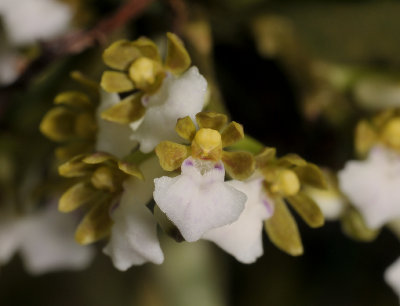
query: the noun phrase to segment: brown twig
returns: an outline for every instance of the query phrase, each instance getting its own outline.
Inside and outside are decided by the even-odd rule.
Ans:
[[[41,42],[41,55],[33,61],[29,65],[15,82],[5,87],[0,89],[0,116],[3,112],[5,107],[8,103],[11,94],[16,90],[23,89],[29,83],[32,78],[53,62],[63,56],[68,55],[78,54],[97,44],[104,44],[108,35],[123,26],[128,22],[142,13],[154,0],[130,0],[122,6],[111,16],[102,20],[95,26],[89,30],[70,33],[60,38],[47,42]]]
[[[173,32],[179,35],[183,34],[184,27],[187,22],[188,18],[188,9],[185,0],[168,0],[169,5],[171,8],[173,12],[174,16],[172,27],[173,27]]]

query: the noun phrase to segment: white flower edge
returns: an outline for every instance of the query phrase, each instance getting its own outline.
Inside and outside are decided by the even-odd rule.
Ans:
[[[225,170],[223,165],[220,161],[216,163],[196,160],[189,156],[182,164],[181,169],[181,175],[172,178],[165,176],[155,180],[154,199],[158,206],[177,227],[186,241],[192,242],[201,238],[205,232],[215,228],[230,224],[238,219],[244,208],[247,197],[244,193],[236,189],[224,181]]]
[[[345,168],[338,173],[340,190],[349,198],[351,202],[360,212],[364,218],[368,227],[373,228],[378,228],[390,221],[400,217],[400,187],[400,157],[397,153],[382,147],[376,146],[371,150],[367,159],[363,161],[350,161],[346,163]]]
[[[2,265],[7,263],[17,251],[20,251],[26,269],[32,274],[40,274],[62,270],[78,270],[86,268],[90,263],[94,255],[93,248],[78,245],[73,238],[76,225],[76,221],[73,215],[65,215],[57,211],[57,205],[50,205],[43,210],[24,217],[10,216],[1,220],[0,231],[0,262]]]
[[[19,61],[18,55],[10,51],[6,50],[3,52],[0,51],[0,85],[7,85],[13,82],[17,79],[18,75],[18,59]]]
[[[360,81],[356,82],[354,89],[355,101],[363,107],[367,109],[374,110],[380,110],[389,108],[394,107],[398,107],[400,104],[400,87],[396,79],[392,79],[387,77],[379,76],[369,76],[363,77]]]
[[[129,154],[134,147],[137,146],[137,142],[130,139],[132,132],[131,128],[127,125],[120,124],[108,121],[101,118],[101,113],[105,110],[120,102],[118,94],[112,93],[108,93],[100,89],[100,104],[96,111],[96,117],[98,129],[95,147],[96,151],[105,152],[109,153],[119,158],[122,158]]]
[[[204,104],[207,88],[207,83],[205,79],[199,72],[197,67],[192,67],[178,77],[171,74],[165,78],[159,90],[155,94],[143,97],[143,103],[146,108],[146,112],[140,124],[135,122],[130,125],[134,131],[131,138],[140,142],[140,150],[144,153],[148,153],[152,151],[158,143],[164,140],[177,141],[181,140],[174,129],[178,118],[189,116],[195,121],[195,115],[202,110]]]
[[[47,39],[52,38],[66,31],[68,28],[73,17],[71,8],[66,4],[52,0],[2,0],[0,6],[0,14],[3,20],[7,36],[11,44],[16,45],[23,45],[32,43],[40,39]]]
[[[400,258],[398,258],[394,263],[387,268],[384,274],[384,278],[386,282],[393,290],[398,296],[400,302]]]
[[[231,224],[208,231],[203,235],[203,239],[211,241],[215,243],[225,251],[233,256],[240,262],[248,264],[254,263],[259,257],[263,255],[263,245],[262,240],[263,222],[272,216],[273,212],[273,203],[262,189],[262,178],[256,177],[243,182],[235,180],[229,181],[226,183],[247,195],[247,199],[244,210],[241,214],[238,220]]]
[[[309,186],[305,186],[302,191],[309,196],[319,207],[326,220],[335,221],[333,220],[338,220],[344,211],[345,205],[346,205],[345,201],[340,193],[328,187],[328,189],[321,189]]]
[[[125,271],[133,265],[140,265],[149,262],[160,264],[164,261],[164,257],[157,235],[157,223],[154,217],[146,205],[151,200],[154,187],[153,178],[159,176],[164,173],[160,166],[156,157],[153,157],[143,162],[140,167],[145,177],[144,182],[135,178],[130,178],[124,182],[124,191],[119,206],[115,208],[111,215],[114,222],[112,227],[110,241],[102,251],[111,257],[114,265],[118,270]]]

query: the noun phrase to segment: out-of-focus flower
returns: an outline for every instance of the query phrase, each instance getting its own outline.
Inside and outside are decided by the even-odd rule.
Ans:
[[[400,258],[387,268],[384,274],[385,281],[391,286],[393,290],[399,297],[400,299]]]
[[[320,169],[315,165],[306,161],[296,154],[288,154],[280,158],[276,158],[276,150],[273,148],[265,148],[262,152],[255,157],[257,162],[257,167],[261,172],[264,179],[263,184],[266,192],[273,203],[274,211],[273,215],[265,221],[266,232],[271,240],[277,247],[291,255],[297,256],[303,254],[303,248],[300,236],[296,222],[284,202],[287,201],[309,226],[315,228],[324,225],[324,217],[318,205],[304,191],[304,187],[309,186],[315,187],[321,189],[325,189],[327,185],[324,177]]]
[[[308,195],[320,208],[326,220],[336,220],[340,218],[344,212],[347,204],[344,197],[339,190],[337,180],[335,176],[331,173],[326,170],[323,174],[327,183],[326,189],[317,188],[309,185],[304,187],[304,193]]]
[[[68,5],[59,1],[51,0],[2,0],[0,4],[0,15],[5,27],[7,38],[12,45],[24,45],[32,43],[38,40],[42,40],[52,38],[66,31],[73,16],[71,9]]]
[[[101,85],[107,92],[133,92],[120,102],[102,112],[102,118],[122,124],[130,124],[133,131],[131,138],[139,141],[141,151],[145,153],[152,151],[161,140],[178,140],[174,130],[177,118],[189,116],[193,119],[195,114],[202,110],[205,100],[207,87],[207,83],[196,67],[189,68],[191,61],[187,52],[179,38],[171,33],[167,33],[168,47],[165,63],[162,62],[156,45],[150,40],[144,37],[132,42],[123,40],[116,42],[106,49],[103,55],[104,60],[107,65],[120,71],[107,71],[102,75]]]
[[[151,212],[146,206],[152,198],[154,186],[154,178],[164,174],[156,158],[150,158],[141,164],[141,171],[146,175],[143,181],[132,178],[126,180],[123,185],[124,189],[119,205],[111,211],[111,217],[114,222],[111,231],[111,235],[108,243],[103,252],[112,257],[114,265],[120,270],[125,270],[134,265],[139,265],[149,261],[158,264],[162,264],[164,257],[157,236],[157,223]]]
[[[12,83],[18,76],[18,68],[19,56],[14,53],[10,51],[6,51],[2,50],[4,51],[0,51],[0,85],[6,85]]]
[[[359,81],[355,83],[354,89],[354,93],[356,102],[362,106],[367,109],[376,110],[380,110],[400,106],[400,89],[399,80],[394,78],[390,78],[386,76],[378,75],[369,75],[362,77]]]
[[[60,270],[70,270],[83,269],[89,265],[94,254],[92,249],[83,247],[77,244],[74,240],[72,236],[75,226],[75,220],[74,216],[67,216],[59,213],[54,205],[50,205],[40,211],[24,216],[11,215],[3,212],[0,222],[0,265],[6,264],[16,252],[20,252],[24,263],[28,271],[33,274],[38,274]]]
[[[83,86],[86,91],[68,91],[60,93],[55,97],[54,102],[55,106],[48,111],[42,120],[40,127],[41,132],[48,138],[61,144],[55,151],[56,156],[61,160],[67,160],[79,154],[94,152],[105,152],[120,158],[124,157],[130,153],[133,148],[137,145],[136,141],[129,139],[132,130],[127,126],[112,122],[102,119],[100,115],[102,111],[114,105],[120,101],[118,95],[104,92],[100,88],[96,83],[86,78],[78,72],[74,72],[70,75]]]
[[[59,210],[63,212],[70,212],[85,205],[87,212],[76,230],[75,239],[81,244],[89,244],[104,238],[110,237],[109,243],[103,251],[112,257],[115,266],[122,271],[133,265],[138,265],[148,261],[160,264],[163,260],[163,256],[156,233],[156,222],[146,205],[151,199],[154,185],[152,180],[163,173],[156,159],[150,157],[140,164],[140,169],[137,164],[131,162],[119,160],[112,156],[105,153],[96,153],[89,155],[80,155],[60,166],[59,170],[61,175],[69,177],[75,177],[80,179],[77,183],[68,189],[61,198],[59,204]],[[137,159],[143,159],[147,156],[132,156]]]
[[[399,186],[400,182],[400,157],[398,153],[392,150],[379,146],[375,146],[369,153],[368,158],[363,161],[349,161],[346,165],[344,169],[339,172],[338,176],[341,190],[345,193],[352,203],[361,213],[370,228],[378,228],[400,216],[400,207],[398,204],[400,200]]]
[[[247,197],[245,207],[238,220],[231,224],[220,227],[209,231],[204,234],[203,238],[214,242],[224,250],[234,256],[238,261],[249,264],[255,262],[258,257],[262,256],[263,252],[262,236],[264,219],[265,220],[272,216],[273,212],[273,202],[268,197],[266,193],[263,189],[263,178],[260,176],[254,176],[243,182],[235,180],[228,181],[227,184],[244,193]]]
[[[400,153],[400,109],[389,109],[378,114],[370,120],[361,120],[356,127],[355,136],[355,146],[356,152],[359,156],[363,157],[367,155],[371,149],[377,145],[380,145]]]
[[[173,178],[165,176],[155,180],[154,198],[158,206],[178,228],[186,241],[195,241],[201,238],[204,233],[211,229],[223,226],[236,221],[243,210],[247,198],[244,193],[240,192],[230,185],[224,182],[225,169],[232,178],[246,179],[254,172],[255,164],[253,156],[247,152],[227,152],[222,149],[243,138],[243,128],[240,124],[233,122],[226,126],[227,117],[221,114],[200,112],[196,116],[196,120],[199,127],[197,131],[195,125],[189,116],[179,119],[176,126],[177,133],[183,138],[191,142],[191,146],[187,146],[168,141],[161,142],[156,148],[156,153],[164,170],[171,171],[181,168],[181,175]]]
[[[59,171],[60,175],[71,178],[79,178],[78,182],[67,190],[62,196],[59,202],[59,211],[68,213],[85,205],[88,211],[76,230],[75,239],[82,244],[89,244],[108,236],[113,222],[112,221],[109,213],[112,207],[118,203],[123,192],[123,182],[131,176],[141,179],[143,179],[143,175],[136,164],[119,160],[111,155],[104,153],[96,153],[89,155],[78,155],[60,166]]]

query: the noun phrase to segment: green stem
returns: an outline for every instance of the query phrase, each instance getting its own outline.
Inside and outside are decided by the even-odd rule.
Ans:
[[[265,146],[265,145],[248,135],[244,135],[246,136],[244,138],[228,148],[235,150],[247,151],[251,153],[256,154],[260,153],[261,151]]]

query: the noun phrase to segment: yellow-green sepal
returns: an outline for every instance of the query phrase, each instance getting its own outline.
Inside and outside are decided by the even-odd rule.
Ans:
[[[235,179],[242,180],[246,179],[254,172],[255,168],[255,160],[252,154],[248,152],[230,152],[222,151],[222,155],[221,159],[224,163],[225,169],[229,176]]]
[[[227,147],[232,145],[244,138],[244,133],[243,126],[240,124],[234,121],[233,121],[225,127],[222,131],[221,133],[222,143],[222,147]]]
[[[380,229],[372,229],[367,226],[364,219],[356,209],[349,207],[342,216],[341,221],[341,226],[342,230],[346,235],[355,240],[365,242],[370,242],[374,240],[380,233]]]
[[[303,247],[300,235],[297,224],[286,205],[281,198],[274,198],[274,212],[272,216],[265,221],[265,229],[272,243],[276,245],[280,249],[285,252],[293,256],[298,256],[303,254]]]
[[[213,129],[218,131],[222,129],[226,124],[228,119],[226,115],[218,113],[212,112],[200,112],[196,114],[196,121],[200,129],[202,128],[206,128]]]
[[[168,141],[163,141],[159,144],[158,144],[155,150],[156,154],[159,159],[160,164],[163,169],[167,171],[172,171],[178,169],[181,165],[184,160],[189,156],[189,147],[183,145]]]
[[[175,130],[179,136],[186,140],[192,141],[196,133],[196,127],[192,120],[189,116],[187,116],[183,118],[179,118],[176,125]]]
[[[98,191],[92,187],[89,181],[83,181],[85,182],[80,182],[70,187],[60,198],[58,208],[60,212],[67,213],[72,211],[84,205],[92,202],[99,199],[98,195]]]
[[[290,204],[302,218],[310,227],[315,228],[320,227],[324,225],[324,217],[319,207],[310,197],[303,193],[300,192],[295,195],[288,197],[287,196],[287,200]]]
[[[182,73],[188,69],[191,63],[190,57],[182,41],[178,36],[174,34],[169,32],[167,35],[167,54],[165,62],[165,68],[173,73],[178,75]]]
[[[105,71],[102,76],[100,85],[106,92],[113,93],[126,92],[135,89],[135,86],[131,79],[130,79],[126,73],[114,71]]]
[[[146,110],[144,106],[143,106],[141,102],[142,94],[136,93],[125,98],[118,103],[111,107],[105,110],[101,113],[101,117],[106,120],[122,124],[128,124],[138,120],[144,116]]]
[[[75,233],[75,239],[79,244],[84,245],[90,244],[109,236],[112,224],[113,224],[109,214],[110,205],[112,205],[112,202],[110,198],[105,196],[105,197],[90,209],[78,226]]]
[[[106,65],[112,68],[120,70],[126,70],[132,62],[136,59],[141,56],[141,52],[134,43],[127,40],[118,40],[110,45],[103,53],[103,60]]]

